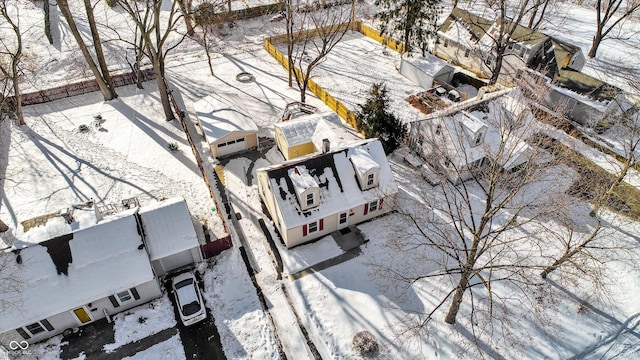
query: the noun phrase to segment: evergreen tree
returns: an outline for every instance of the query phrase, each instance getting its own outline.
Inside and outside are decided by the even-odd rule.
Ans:
[[[403,142],[407,132],[406,126],[393,114],[388,111],[389,98],[385,84],[380,83],[374,83],[371,88],[365,105],[359,105],[360,111],[356,116],[358,129],[363,132],[367,138],[378,137],[381,142],[386,153],[391,153],[400,146]]]
[[[435,36],[437,32],[437,24],[438,16],[441,11],[440,0],[376,0],[375,5],[384,8],[377,16],[381,21],[380,31],[392,35],[397,32],[402,33],[402,40],[405,45],[405,51],[410,52],[414,49],[420,49],[423,55],[426,53],[429,36]]]

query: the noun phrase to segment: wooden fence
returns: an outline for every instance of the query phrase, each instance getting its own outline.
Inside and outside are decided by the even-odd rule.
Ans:
[[[339,115],[346,122],[355,129],[359,131],[356,120],[355,114],[342,103],[325,90],[312,79],[308,80],[308,89]],[[337,26],[348,26],[350,30],[361,32],[364,35],[400,53],[404,53],[404,47],[403,43],[397,41],[364,24],[360,21],[356,21],[349,23]],[[287,41],[287,35],[285,34],[265,38],[264,42],[265,50],[279,63],[287,70],[289,70],[289,64],[287,56],[282,53],[275,45],[283,43]],[[315,35],[323,29],[315,29],[311,30],[307,30],[303,33],[294,34],[294,38],[302,38]],[[299,68],[294,66],[294,76],[301,77],[303,71]]]
[[[22,105],[31,105],[48,102],[68,97],[99,91],[99,87],[95,79],[90,79],[34,92],[22,94]],[[114,87],[129,85],[136,83],[136,76],[131,72],[127,72],[114,75],[112,77]],[[142,81],[147,81],[155,78],[152,67],[141,70]],[[13,101],[13,97],[9,97],[8,101]]]

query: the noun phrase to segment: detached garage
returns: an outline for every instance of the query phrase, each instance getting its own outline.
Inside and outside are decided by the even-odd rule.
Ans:
[[[445,83],[449,84],[453,78],[454,72],[454,68],[442,60],[430,54],[426,54],[426,56],[415,57],[411,58],[406,56],[402,56],[399,70],[401,74],[416,84],[427,90],[434,87],[433,82],[437,81],[441,84]]]
[[[253,148],[257,147],[258,141],[258,127],[244,108],[239,105],[241,102],[237,96],[231,95],[211,95],[194,103],[194,106],[200,126],[204,133],[211,150],[213,156],[217,158],[226,156]]]
[[[174,270],[201,262],[203,258],[199,241],[185,200],[181,197],[171,198],[153,205],[140,208],[139,213],[145,236],[145,242],[153,270],[158,277]]]

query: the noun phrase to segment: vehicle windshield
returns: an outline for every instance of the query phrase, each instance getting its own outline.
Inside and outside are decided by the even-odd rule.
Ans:
[[[183,314],[186,316],[192,315],[196,313],[201,309],[200,304],[196,301],[194,301],[190,303],[183,306],[182,309]]]
[[[188,285],[191,285],[193,281],[191,280],[193,279],[185,279],[174,285],[176,289],[179,289]]]

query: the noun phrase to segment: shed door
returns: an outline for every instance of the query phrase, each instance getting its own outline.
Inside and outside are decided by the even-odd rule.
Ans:
[[[241,137],[237,139],[230,140],[224,143],[220,143],[217,145],[218,149],[218,157],[220,157],[234,153],[242,151],[247,149],[247,142],[245,137]]]

